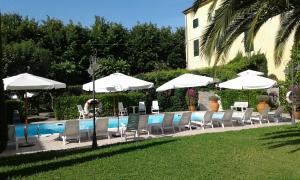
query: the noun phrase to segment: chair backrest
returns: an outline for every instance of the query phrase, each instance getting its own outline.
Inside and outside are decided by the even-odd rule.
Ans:
[[[281,116],[282,112],[283,114],[284,108],[283,106],[279,106],[275,112],[274,115],[274,117],[278,117]]]
[[[138,130],[139,122],[139,114],[129,114],[128,119],[128,121],[126,131]]]
[[[139,120],[138,129],[141,130],[146,130],[148,126],[148,115],[139,115]]]
[[[213,112],[211,111],[206,111],[206,113],[204,115],[203,120],[203,124],[211,123],[212,121]]]
[[[139,111],[146,111],[145,102],[139,102]]]
[[[270,107],[266,107],[261,113],[262,120],[263,119],[268,119],[268,114],[270,110]]]
[[[192,112],[183,112],[183,113],[179,122],[179,125],[188,125],[190,123],[191,119]]]
[[[80,131],[79,122],[79,120],[69,120],[65,122],[65,130],[64,132],[65,136],[74,136],[79,135]]]
[[[237,107],[242,107],[247,108],[248,106],[248,102],[234,102],[234,106]]]
[[[247,108],[247,110],[245,112],[244,116],[244,120],[250,120],[253,112],[253,108]]]
[[[78,110],[79,112],[83,112],[83,108],[82,105],[77,105]]]
[[[109,130],[108,129],[109,118],[107,117],[103,118],[97,118],[96,121],[96,133],[105,133]]]
[[[16,140],[16,134],[15,125],[8,125],[8,141],[11,142],[15,142]]]
[[[174,113],[164,113],[164,115],[162,125],[164,127],[169,127],[173,126]]]
[[[118,107],[119,111],[123,110],[124,109],[123,104],[122,102],[118,102]]]
[[[155,109],[159,109],[158,101],[157,100],[153,100],[155,101],[152,101],[152,108]]]
[[[232,118],[233,110],[226,110],[223,116],[222,121],[225,122],[232,122]]]

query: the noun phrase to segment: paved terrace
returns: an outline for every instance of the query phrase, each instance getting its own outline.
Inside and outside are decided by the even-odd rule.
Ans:
[[[38,138],[34,146],[28,147],[21,147],[17,150],[15,150],[15,146],[8,146],[6,150],[0,154],[0,157],[16,155],[21,154],[32,153],[46,151],[61,150],[65,149],[84,148],[90,148],[93,142],[86,137],[82,136],[81,144],[76,141],[68,141],[65,146],[60,139],[58,134],[54,134],[52,135],[42,136]],[[261,125],[260,124],[248,125],[240,126],[242,125],[236,125],[232,127],[228,127],[222,128],[223,127],[207,128],[204,131],[202,128],[198,128],[191,130],[187,130],[179,132],[177,130],[175,134],[172,133],[163,135],[159,133],[154,134],[150,134],[150,136],[143,134],[138,139],[146,139],[166,137],[180,137],[189,136],[208,133],[217,133],[229,131],[241,131],[239,130],[258,128],[274,126],[289,125],[292,123],[290,122],[281,122],[279,123],[265,123]],[[101,146],[119,143],[125,143],[125,137],[114,137],[110,139],[98,139],[97,144]],[[287,121],[291,119],[285,118]],[[130,138],[128,141],[132,141]],[[157,131],[153,131],[154,133]]]

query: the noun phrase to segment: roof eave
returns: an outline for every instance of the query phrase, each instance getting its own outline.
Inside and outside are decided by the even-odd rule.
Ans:
[[[194,8],[192,7],[194,6],[192,6],[188,8],[183,11],[182,13],[186,15],[187,14],[191,12],[191,10],[192,12]],[[213,0],[205,0],[199,5],[198,9],[203,6],[211,2]]]

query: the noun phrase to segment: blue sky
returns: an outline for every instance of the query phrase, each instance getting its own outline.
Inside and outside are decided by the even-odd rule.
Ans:
[[[106,20],[123,24],[124,26],[129,28],[133,26],[138,22],[142,23],[147,22],[151,22],[158,25],[159,27],[164,26],[171,26],[173,29],[180,26],[184,26],[184,16],[182,12],[185,9],[189,7],[193,4],[194,0],[0,0],[1,13],[12,12],[18,13],[21,15],[36,19],[38,21],[46,19],[47,15],[62,20],[66,23],[71,19],[75,22],[80,22],[85,26],[90,26],[94,21],[94,16],[96,15],[105,17]]]

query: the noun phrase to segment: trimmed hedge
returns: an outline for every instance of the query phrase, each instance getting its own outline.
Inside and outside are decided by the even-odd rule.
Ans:
[[[239,101],[246,102],[250,103],[247,105],[252,108],[256,109],[257,103],[258,105],[257,97],[262,94],[266,90],[231,90],[228,89],[224,90],[220,90],[215,92],[215,94],[219,95],[221,98],[222,105],[223,109],[230,109],[234,102]]]
[[[54,112],[56,119],[60,120],[75,119],[79,117],[79,114],[77,109],[77,105],[81,105],[84,106],[84,105],[87,100],[92,98],[92,94],[88,95],[74,96],[61,96],[56,98],[54,102]],[[127,107],[133,105],[137,106],[139,101],[146,101],[146,105],[147,103],[146,95],[144,93],[136,92],[131,92],[129,93],[122,93],[100,94],[96,94],[96,99],[100,100],[102,102],[103,106],[103,111],[101,115],[102,116],[109,116],[113,115],[113,103],[115,97],[116,109],[116,113],[117,111],[117,102],[123,102],[124,107]]]
[[[217,78],[222,82],[236,77],[239,72],[249,69],[260,71],[264,73],[266,75],[268,74],[267,69],[267,60],[264,54],[259,54],[253,55],[249,58],[245,57],[240,54],[239,53],[236,57],[227,64],[213,68],[206,68],[194,70],[179,69],[175,70],[168,70],[146,73],[136,75],[136,77],[147,81],[153,82],[157,87],[172,79],[181,75],[185,73],[191,73],[196,74],[213,77]]]

